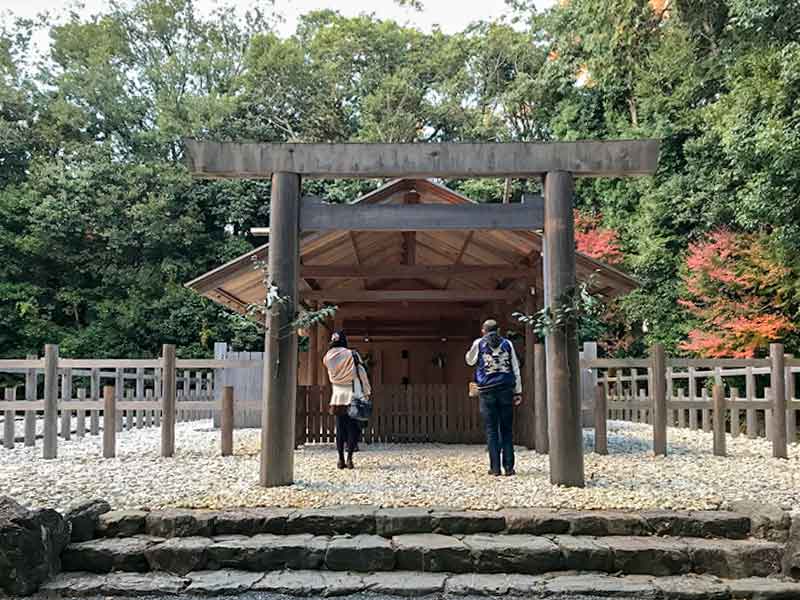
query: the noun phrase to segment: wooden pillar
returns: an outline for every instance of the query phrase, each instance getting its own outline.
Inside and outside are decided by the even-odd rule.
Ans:
[[[537,448],[535,390],[535,352],[536,336],[531,326],[525,325],[525,372],[523,378],[523,390],[524,396],[522,413],[525,417],[526,421],[524,429],[525,437],[524,444],[529,448]],[[532,315],[536,312],[535,305],[535,299],[532,293],[535,288],[531,288],[525,298],[525,311],[526,315]]]
[[[722,384],[716,383],[713,387],[712,400],[713,398],[713,454],[716,456],[726,456],[726,451],[725,420],[726,415],[724,389]]]
[[[293,318],[298,296],[299,250],[300,176],[292,173],[279,172],[272,175],[272,192],[270,210],[270,245],[268,263],[270,285],[276,286],[280,295],[287,298],[286,302],[273,305],[267,315],[267,331],[265,343],[260,482],[263,487],[293,484],[297,378],[297,335],[287,327]]]
[[[6,449],[13,450],[15,445],[15,410],[6,410],[4,413],[4,448]],[[12,404],[16,399],[16,387],[7,387],[5,390],[5,401]]]
[[[552,484],[580,487],[584,487],[584,468],[579,385],[579,363],[575,324],[568,324],[553,331],[547,336],[547,386],[549,419],[550,465],[550,480]],[[576,282],[576,259],[572,197],[573,193],[573,179],[571,173],[556,171],[546,174],[544,191],[545,213],[545,233],[544,238],[547,287],[547,305],[552,309],[557,309],[563,295],[574,290]]]
[[[549,439],[548,416],[546,360],[545,345],[538,343],[534,345],[534,396],[535,406],[534,410],[535,420],[535,437],[536,451],[541,454],[547,454],[549,451]]]
[[[316,329],[317,333],[317,354],[316,358],[317,368],[315,385],[325,386],[328,382],[326,369],[322,366],[322,361],[328,349],[330,334],[329,327],[328,325],[318,324]]]
[[[58,345],[49,345],[45,345],[44,403],[44,426],[43,459],[53,459],[57,458],[58,401]]]
[[[114,386],[105,386],[103,389],[104,409],[103,424],[103,458],[113,458],[116,454],[116,425],[117,421],[116,396]]]
[[[37,412],[32,410],[25,411],[24,422],[24,446],[31,447],[35,446],[36,432],[36,424]],[[37,387],[37,374],[36,369],[28,369],[26,372],[25,389],[25,401],[36,401],[38,396]],[[28,355],[27,358],[31,360],[35,360],[39,357],[35,355]]]
[[[665,350],[663,344],[654,344],[650,350],[653,389],[651,393],[653,408],[653,447],[655,455],[667,456],[667,413],[666,390],[666,363]]]
[[[61,381],[61,398],[62,402],[61,413],[61,434],[63,439],[67,441],[71,439],[71,431],[72,411],[67,407],[67,403],[71,402],[72,398],[72,373],[71,369],[64,369]]]
[[[774,458],[788,458],[788,453],[786,431],[786,398],[785,365],[784,346],[780,343],[772,343],[770,347],[771,373],[772,407],[772,434],[773,454]]]
[[[162,379],[163,391],[162,396],[161,451],[161,457],[173,457],[175,448],[176,395],[177,391],[176,370],[176,349],[174,344],[164,344],[162,351]]]
[[[223,387],[220,424],[221,436],[221,456],[231,456],[233,453],[233,439],[234,417],[234,389],[231,385]]]
[[[595,438],[595,453],[604,455],[608,455],[607,442],[607,405],[606,386],[599,382],[594,389],[594,416]]]

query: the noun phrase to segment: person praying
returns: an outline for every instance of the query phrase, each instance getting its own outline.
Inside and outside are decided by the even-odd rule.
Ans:
[[[489,474],[495,476],[501,475],[501,463],[506,476],[515,475],[515,462],[513,438],[513,421],[514,407],[522,403],[522,389],[519,364],[513,345],[509,340],[500,336],[497,321],[488,319],[483,325],[481,331],[482,337],[475,340],[466,355],[466,363],[470,366],[475,366],[475,381],[479,390],[480,412],[485,427],[490,461]]]

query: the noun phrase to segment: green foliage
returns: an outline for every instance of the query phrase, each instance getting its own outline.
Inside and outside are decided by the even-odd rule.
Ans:
[[[614,307],[614,321],[583,335],[603,338],[620,330],[628,337],[646,323],[645,343],[662,342],[674,353],[687,338],[691,321],[678,303],[686,249],[720,227],[761,236],[771,255],[794,272],[800,267],[800,11],[795,0],[678,0],[664,4],[653,0],[569,0],[539,13],[528,0],[514,0],[514,25],[481,22],[458,34],[430,33],[368,16],[347,18],[331,10],[304,14],[294,35],[282,39],[271,27],[276,15],[254,9],[242,17],[225,5],[203,18],[191,0],[132,0],[88,18],[68,15],[57,25],[20,20],[0,23],[0,312],[0,356],[23,356],[55,341],[66,355],[155,356],[163,342],[175,342],[187,356],[210,355],[214,340],[228,340],[241,350],[259,347],[263,335],[254,321],[228,312],[182,287],[184,282],[255,247],[249,228],[269,225],[269,181],[193,181],[183,166],[182,137],[275,141],[494,141],[650,137],[663,139],[658,172],[654,178],[581,180],[576,185],[576,209],[603,217],[603,227],[616,230],[623,264],[643,285]],[[349,202],[383,182],[308,180],[302,192],[336,202]],[[493,203],[503,199],[504,180],[445,182],[468,196]],[[540,181],[511,181],[511,198],[541,191]],[[46,56],[37,57],[30,39],[50,39]],[[800,285],[791,281],[782,295],[800,298]],[[419,1],[398,3],[418,8]]]

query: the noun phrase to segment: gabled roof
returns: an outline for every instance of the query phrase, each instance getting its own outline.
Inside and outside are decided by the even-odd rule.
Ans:
[[[301,290],[318,298],[348,290],[461,290],[474,292],[476,303],[481,301],[480,290],[520,289],[521,296],[529,284],[541,288],[541,262],[542,236],[540,232],[498,231],[476,231],[361,232],[341,231],[303,234],[301,238],[301,265],[312,267],[359,265],[369,272],[372,268],[410,265],[429,265],[431,273],[421,277],[365,279],[361,278],[316,279],[309,277],[301,280]],[[266,260],[269,245],[265,244],[188,282],[186,286],[215,301],[243,313],[249,304],[262,302],[264,298],[263,274],[254,267],[254,260]],[[365,204],[400,203],[444,203],[453,204],[474,203],[471,199],[436,182],[426,179],[403,178],[390,181],[354,202]],[[594,274],[596,290],[608,296],[617,296],[633,290],[638,284],[634,279],[619,270],[578,253],[576,261],[578,279],[583,280]],[[522,277],[518,282],[506,273],[496,276],[491,273],[447,274],[448,265],[500,265],[519,268],[521,273],[530,272],[527,284]]]

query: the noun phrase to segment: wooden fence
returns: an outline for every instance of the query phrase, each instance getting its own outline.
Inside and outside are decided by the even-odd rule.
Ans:
[[[654,345],[647,359],[595,359],[582,361],[582,368],[591,372],[598,389],[594,394],[602,408],[595,413],[597,419],[610,418],[652,424],[654,429],[654,441],[666,440],[666,427],[678,427],[712,432],[715,423],[731,436],[746,435],[751,438],[764,437],[772,442],[774,457],[786,457],[788,444],[797,443],[799,399],[795,397],[797,376],[800,372],[800,360],[784,353],[782,344],[771,344],[770,359],[697,359],[665,358],[660,347]],[[666,453],[665,443],[653,445],[657,454]],[[717,390],[717,403],[715,411],[714,386]],[[606,440],[599,440],[602,447]]]
[[[485,443],[484,429],[480,417],[478,399],[469,397],[466,385],[444,384],[380,385],[373,386],[373,416],[364,426],[363,438],[366,443],[386,443],[393,442],[416,443],[428,442],[451,443]],[[329,443],[335,440],[335,418],[328,414],[329,388],[318,386],[299,386],[297,399],[296,440],[298,445],[306,443]],[[519,419],[517,425],[518,430],[524,426]]]
[[[174,423],[209,418],[219,410],[220,403],[216,398],[219,386],[215,378],[220,369],[253,368],[253,361],[183,360],[174,358],[174,347],[167,345],[162,359],[66,359],[58,357],[58,346],[47,346],[44,358],[30,357],[24,360],[0,360],[0,373],[5,381],[4,393],[0,402],[0,419],[3,423],[3,447],[13,449],[18,442],[32,448],[41,438],[44,458],[57,458],[58,439],[82,438],[87,435],[99,435],[109,399],[103,397],[105,388],[111,388],[115,432],[158,426],[162,429],[162,455],[170,455],[174,450]],[[173,418],[165,419],[165,399],[175,408]],[[23,424],[21,436],[15,431],[20,415]],[[165,374],[171,374],[169,390],[165,384]],[[172,347],[171,354],[165,351]]]

